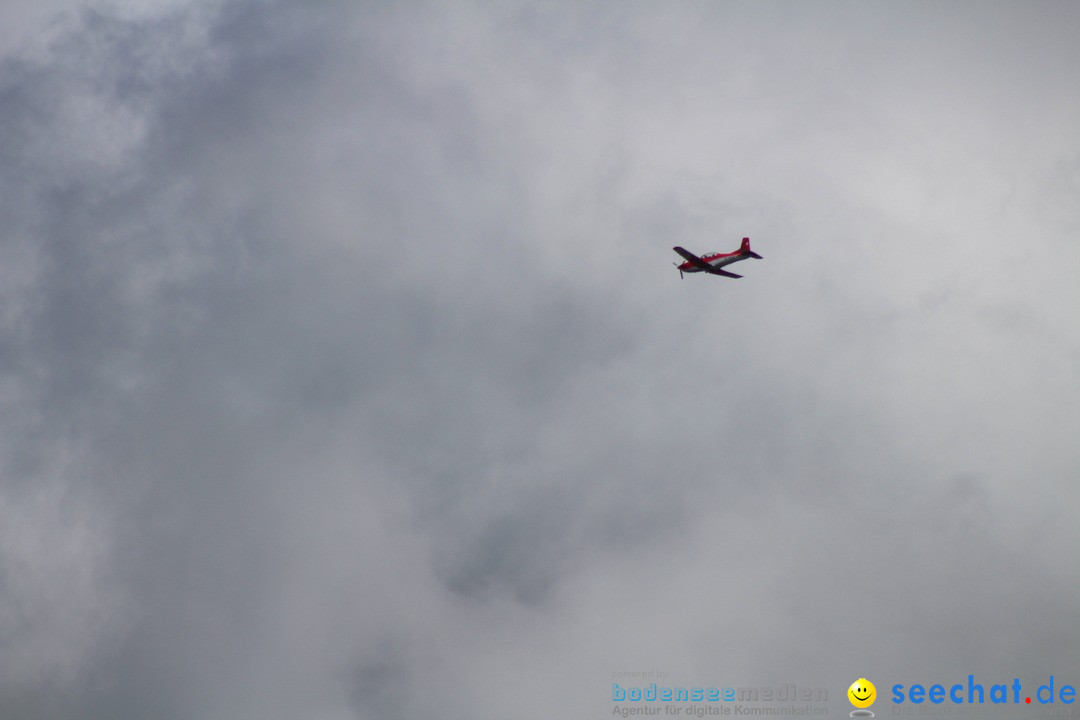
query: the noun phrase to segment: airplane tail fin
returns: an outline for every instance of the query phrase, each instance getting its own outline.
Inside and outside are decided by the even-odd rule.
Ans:
[[[750,242],[748,237],[744,237],[740,248],[740,252],[754,258],[759,259],[763,259],[762,256],[754,252],[750,248]]]

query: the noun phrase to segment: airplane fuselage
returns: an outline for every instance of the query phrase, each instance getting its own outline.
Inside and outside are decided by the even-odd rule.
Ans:
[[[673,251],[682,256],[685,261],[683,264],[674,264],[680,273],[680,278],[685,273],[703,272],[736,279],[743,277],[720,268],[750,257],[751,258],[761,259],[760,255],[751,250],[749,237],[744,237],[738,250],[728,253],[710,253],[700,257],[679,246],[672,247]]]

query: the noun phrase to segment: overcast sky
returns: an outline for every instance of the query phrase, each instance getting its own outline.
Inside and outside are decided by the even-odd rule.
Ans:
[[[0,716],[90,720],[483,719],[611,716],[613,672],[662,670],[674,685],[825,687],[832,716],[847,714],[846,686],[861,676],[878,683],[881,715],[893,684],[1080,682],[1080,61],[1080,6],[1066,2],[803,2],[379,3],[218,0],[87,3],[5,2],[0,21]],[[677,275],[673,244],[701,253],[734,250],[745,235],[764,258],[735,265],[743,280]]]

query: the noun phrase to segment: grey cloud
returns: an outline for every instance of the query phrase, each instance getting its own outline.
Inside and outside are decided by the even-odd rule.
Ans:
[[[100,10],[75,17],[42,57],[4,60],[0,82],[0,181],[6,229],[0,249],[0,393],[3,403],[0,500],[0,706],[9,714],[61,717],[489,717],[608,713],[611,671],[664,666],[677,682],[765,684],[789,681],[830,687],[838,711],[850,680],[944,681],[973,672],[1037,682],[1074,672],[1076,531],[1069,517],[1076,469],[1075,298],[1068,167],[1078,150],[1061,131],[1079,108],[1046,70],[1075,64],[1070,10],[1028,11],[1001,5],[971,21],[963,8],[696,6],[473,7],[225,2],[180,4],[133,17]],[[737,283],[677,278],[670,246],[726,250],[747,234],[762,255]],[[1022,232],[1030,252],[1011,253]]]

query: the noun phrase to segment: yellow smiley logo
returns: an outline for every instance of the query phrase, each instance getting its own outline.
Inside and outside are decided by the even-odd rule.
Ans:
[[[860,678],[851,685],[848,690],[848,697],[853,706],[857,708],[866,708],[872,705],[876,698],[876,688],[872,683],[864,678]]]

